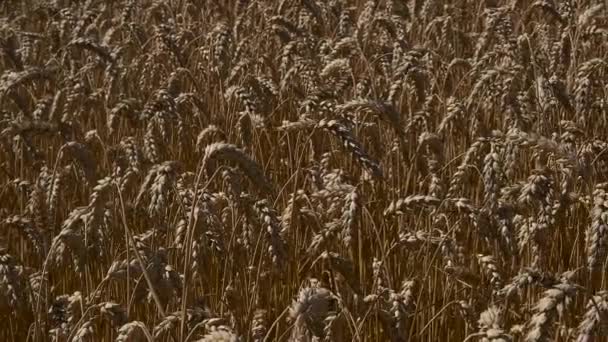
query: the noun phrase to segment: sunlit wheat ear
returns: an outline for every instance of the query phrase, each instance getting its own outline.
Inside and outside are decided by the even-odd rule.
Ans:
[[[282,125],[276,128],[277,130],[287,132],[299,132],[301,131],[306,132],[316,127],[317,122],[309,117],[309,115],[304,114],[299,117],[297,121],[283,121]]]
[[[547,341],[551,340],[553,322],[563,316],[577,290],[572,284],[562,283],[554,286],[543,293],[543,297],[539,300],[534,308],[534,314],[528,322],[528,332],[525,337],[525,341],[529,342],[538,341]]]
[[[114,64],[115,60],[107,46],[103,46],[89,39],[83,38],[77,38],[68,43],[67,47],[74,47],[90,51],[94,53],[100,57],[106,62],[110,64]]]
[[[403,199],[399,199],[390,203],[388,207],[384,211],[384,215],[386,216],[398,214],[402,214],[409,209],[429,207],[436,207],[441,204],[441,200],[437,198],[432,196],[422,195],[412,195]]]
[[[0,101],[8,93],[13,90],[19,86],[33,81],[49,79],[53,77],[55,70],[48,68],[48,69],[36,67],[30,67],[20,72],[10,71],[6,71],[0,78]]]
[[[258,164],[241,150],[234,145],[223,143],[213,143],[205,148],[202,165],[208,177],[212,176],[217,166],[215,163],[219,161],[225,161],[237,164],[239,167],[262,192],[268,193],[272,193],[273,189],[272,184],[264,174],[263,171]]]
[[[344,228],[343,226],[342,237],[343,241],[346,247],[354,247],[355,242],[356,242],[359,216],[362,210],[361,205],[361,200],[359,191],[354,187],[353,191],[346,195],[343,211],[342,217]]]
[[[476,162],[479,157],[480,152],[487,142],[485,139],[479,139],[473,143],[467,150],[462,161],[453,174],[451,178],[450,184],[448,189],[447,198],[458,197],[458,193],[463,189],[465,179],[470,168],[475,165]]]
[[[484,158],[483,167],[484,199],[485,204],[490,210],[495,211],[497,208],[498,202],[498,198],[500,194],[500,190],[505,181],[505,174],[503,168],[503,162],[501,157],[502,147],[496,144],[492,144],[490,151]]]
[[[205,335],[202,339],[198,340],[198,342],[238,342],[239,340],[237,336],[231,332],[224,330],[217,330],[209,333]]]
[[[480,314],[478,322],[480,330],[475,336],[481,336],[483,341],[501,342],[512,341],[512,336],[504,329],[504,313],[496,306],[492,305],[486,310]]]
[[[608,195],[605,191],[605,184],[598,184],[593,194],[594,205],[591,214],[591,222],[586,231],[587,257],[587,262],[588,266],[591,271],[597,271],[605,262],[608,245]]]
[[[350,82],[351,78],[351,67],[348,59],[336,59],[329,62],[323,69],[320,74],[320,77],[325,80],[327,80],[328,84],[333,90],[334,94],[339,94],[347,87]]]
[[[605,60],[598,58],[594,58],[584,62],[578,67],[575,81],[574,92],[574,97],[576,110],[580,112],[588,110],[591,104],[591,98],[590,94],[592,90],[593,84],[594,72],[601,67],[605,69],[606,68],[606,64]]]
[[[281,226],[275,210],[269,206],[268,201],[262,200],[255,203],[254,207],[262,223],[263,229],[270,245],[268,249],[272,259],[272,261],[279,269],[283,269],[285,267],[288,260],[288,252],[285,240],[281,235]]]
[[[198,153],[203,152],[205,147],[213,141],[218,142],[224,142],[226,139],[226,135],[223,130],[214,125],[209,125],[202,130],[199,134],[196,141],[196,149]]]
[[[95,336],[96,331],[96,327],[92,319],[84,322],[76,331],[73,338],[73,341],[87,341],[91,339]]]
[[[153,341],[152,335],[144,323],[140,321],[132,321],[125,324],[119,328],[117,337],[115,342],[142,341]]]
[[[162,338],[168,336],[174,328],[175,329],[179,324],[182,316],[179,312],[175,312],[169,314],[160,322],[155,326],[153,331],[155,339]]]
[[[300,215],[300,210],[305,204],[308,199],[307,195],[304,190],[299,190],[294,193],[290,195],[289,199],[286,206],[284,208],[281,217],[281,230],[284,236],[287,236],[294,228],[294,224],[298,224]]]
[[[293,301],[289,311],[291,320],[294,325],[291,335],[291,339],[297,340],[308,339],[316,337],[323,337],[324,333],[325,319],[330,309],[330,305],[333,297],[327,289],[320,287],[305,287],[300,290],[297,300]]]
[[[354,158],[368,171],[376,178],[382,178],[383,174],[379,163],[371,158],[352,134],[346,127],[333,120],[328,121],[324,119],[319,122],[318,127],[325,129],[340,139],[346,149],[353,154]]]
[[[464,106],[454,98],[450,97],[448,101],[445,114],[437,128],[437,134],[443,135],[450,127],[454,128],[463,129],[464,110],[465,110]]]
[[[258,109],[257,103],[256,103],[254,94],[247,89],[243,87],[237,86],[232,86],[226,90],[226,97],[228,98],[235,97],[240,100],[243,104],[247,113],[251,115],[259,114],[260,113]]]
[[[140,204],[144,196],[150,196],[150,202],[148,206],[148,210],[152,216],[153,215],[162,214],[169,205],[169,196],[173,188],[177,176],[181,171],[182,167],[179,162],[172,161],[168,161],[161,164],[156,165],[151,168],[142,185],[135,201],[136,206]]]
[[[608,293],[601,291],[594,295],[588,302],[586,306],[586,311],[578,327],[578,331],[579,333],[576,342],[584,342],[593,341],[594,336],[600,335],[604,333],[606,328],[606,322],[608,319]]]
[[[15,215],[16,216],[8,217],[0,222],[0,227],[4,227],[4,229],[9,229],[13,230],[31,243],[36,253],[46,255],[46,251],[48,248],[48,244],[42,230],[41,232],[30,219],[26,217]]]
[[[368,100],[352,100],[338,107],[339,110],[346,113],[350,111],[367,110],[379,116],[383,120],[390,124],[397,135],[400,136],[404,135],[400,114],[391,103],[387,102]]]

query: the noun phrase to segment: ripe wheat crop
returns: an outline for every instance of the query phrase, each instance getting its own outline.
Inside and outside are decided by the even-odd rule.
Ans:
[[[608,341],[608,92],[608,5],[603,1],[581,0],[117,0],[0,0],[0,341],[244,341],[392,341],[525,341]]]

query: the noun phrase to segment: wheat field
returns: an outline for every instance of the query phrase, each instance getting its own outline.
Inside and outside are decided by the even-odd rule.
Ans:
[[[0,341],[429,341],[487,341],[608,341],[608,153],[608,7],[604,1],[579,0],[278,0],[121,0],[3,0],[0,6]]]

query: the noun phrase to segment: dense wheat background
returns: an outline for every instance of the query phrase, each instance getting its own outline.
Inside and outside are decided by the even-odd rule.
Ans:
[[[3,0],[0,11],[0,339],[10,341],[508,341],[599,341],[608,339],[608,278],[606,274],[608,235],[608,12],[602,1],[350,0],[68,1]]]

